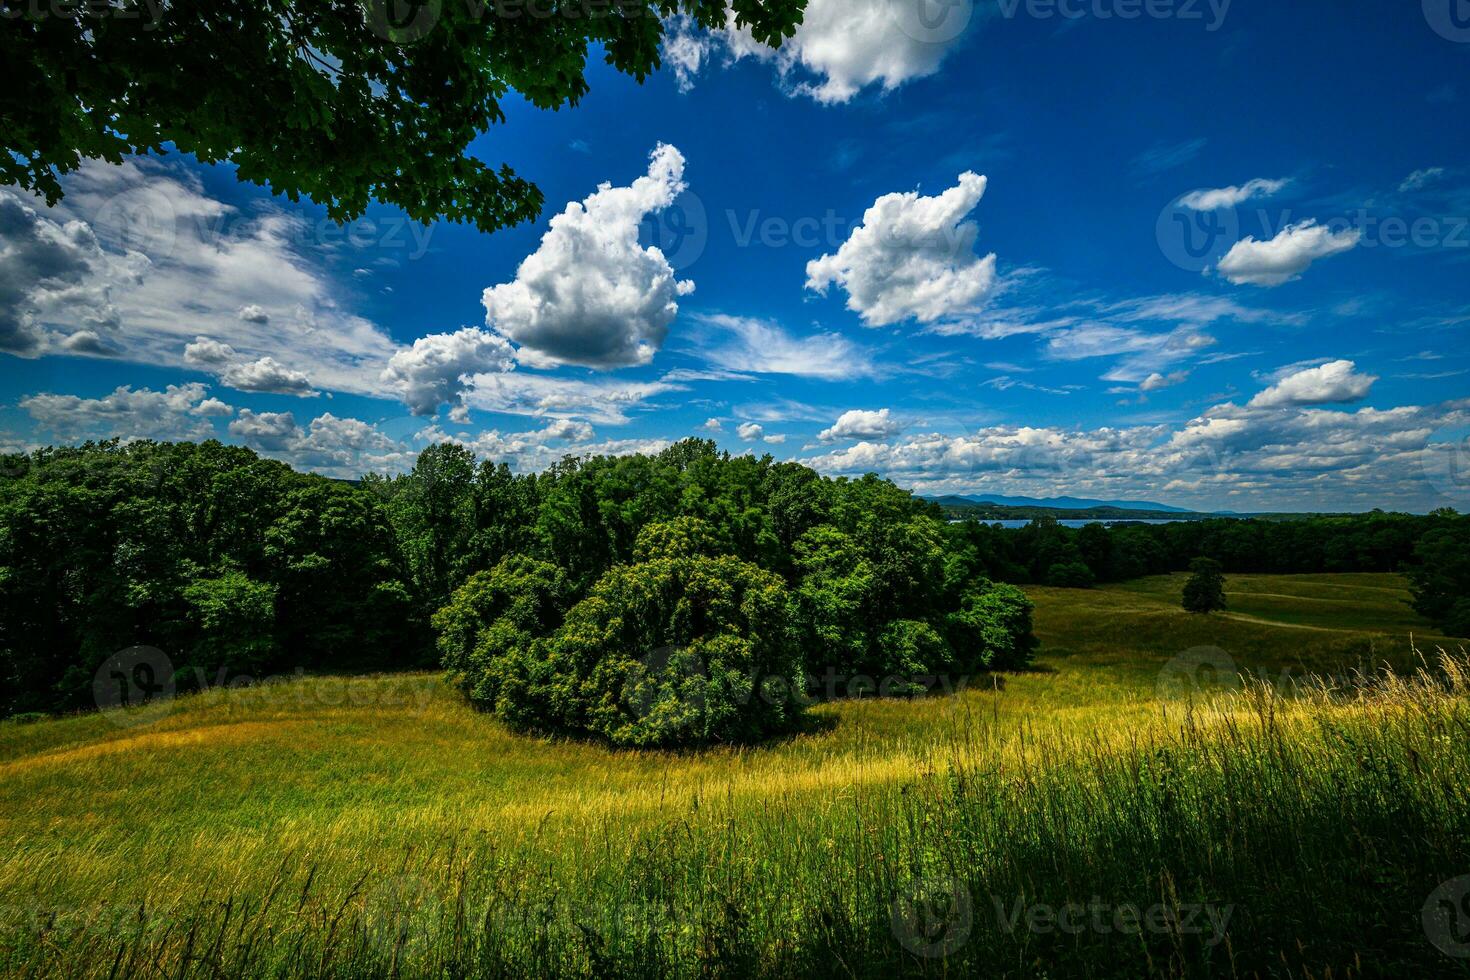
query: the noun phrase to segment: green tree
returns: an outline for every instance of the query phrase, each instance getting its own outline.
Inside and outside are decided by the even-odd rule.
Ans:
[[[476,531],[474,453],[462,446],[447,442],[427,447],[421,452],[411,472],[393,482],[387,508],[412,581],[418,606],[425,620],[448,600],[451,591],[468,573]]]
[[[183,595],[197,624],[196,636],[174,665],[180,671],[194,670],[205,679],[259,674],[273,659],[277,651],[274,633],[276,588],[271,584],[253,581],[238,571],[211,578],[196,579],[183,587]]]
[[[830,505],[826,482],[813,470],[794,462],[775,463],[766,474],[763,492],[773,534],[775,535],[779,554],[788,560],[794,549],[796,541],[809,530],[826,522]],[[778,569],[784,573],[790,569]]]
[[[869,673],[877,668],[870,659],[875,623],[871,598],[877,581],[874,567],[851,536],[828,524],[807,530],[795,543],[794,564],[799,576],[794,595],[797,628],[808,670],[814,673],[829,666],[848,674]]]
[[[113,441],[37,451],[11,477],[0,479],[0,712],[69,710],[89,705],[94,673],[113,653],[136,644],[160,647],[189,679],[196,667],[208,677],[310,666],[343,669],[404,665],[404,652],[423,648],[408,609],[397,544],[374,492],[298,473],[243,448],[208,442],[196,445]]]
[[[470,142],[504,117],[501,101],[513,97],[546,110],[577,103],[588,90],[584,67],[594,46],[608,65],[641,81],[659,65],[664,18],[682,12],[706,29],[726,26],[726,9],[759,42],[778,45],[799,23],[805,0],[581,0],[539,4],[412,0],[226,0],[186,5],[117,0],[95,14],[51,5],[6,5],[5,29],[0,32],[0,63],[7,65],[7,85],[0,89],[0,180],[43,194],[53,204],[63,195],[57,174],[74,170],[86,158],[120,161],[125,155],[177,149],[203,161],[233,163],[237,176],[294,199],[307,194],[339,221],[361,216],[370,198],[401,207],[412,219],[470,221],[485,232],[533,218],[542,206],[542,193],[505,166],[495,169],[465,153]]]
[[[530,721],[524,715],[525,685],[534,679],[535,667],[525,662],[536,640],[559,627],[570,598],[565,574],[554,565],[526,556],[510,556],[488,571],[476,573],[456,590],[450,602],[433,616],[433,625],[438,634],[438,647],[448,676],[477,706],[503,714],[513,721]],[[508,684],[514,688],[501,697]]]
[[[480,465],[474,480],[475,528],[470,550],[470,565],[475,570],[489,569],[511,554],[530,552],[534,543],[534,528],[539,501],[537,480],[534,475],[518,476],[512,473],[506,464],[485,460]]]
[[[1415,609],[1450,635],[1460,637],[1470,637],[1470,521],[1451,514],[1434,515],[1448,522],[1448,526],[1427,532],[1414,549],[1414,563],[1407,567]]]
[[[1082,559],[1093,574],[1095,579],[1106,575],[1112,559],[1113,537],[1103,524],[1094,522],[1083,526],[1076,534],[1076,545]]]
[[[730,551],[728,546],[707,522],[695,517],[678,517],[668,521],[650,523],[639,532],[634,548],[635,561],[640,562],[663,558],[689,558],[701,556],[711,557]]]
[[[1081,561],[1053,563],[1047,570],[1045,577],[1046,584],[1058,587],[1081,589],[1093,588],[1097,579],[1089,565]]]
[[[982,670],[1018,670],[1028,665],[1038,643],[1032,631],[1033,604],[1023,591],[1015,586],[981,581],[974,584],[962,601],[959,609],[946,617],[946,633],[954,658],[949,668],[961,674],[967,674]]]
[[[342,483],[311,479],[286,493],[280,502],[278,515],[263,534],[265,576],[277,585],[276,621],[281,646],[292,650],[298,666],[345,669],[385,669],[429,666],[433,647],[423,618],[416,617],[397,543],[385,512],[371,494]]]
[[[938,672],[952,657],[947,641],[928,623],[921,620],[896,619],[886,624],[876,643],[878,655],[873,674],[868,675],[876,684],[876,693],[885,696],[919,693],[926,689],[918,679]],[[849,680],[848,693],[860,693]]]
[[[1212,558],[1199,557],[1191,561],[1189,568],[1191,574],[1183,589],[1182,605],[1185,610],[1194,613],[1206,614],[1227,608],[1224,585],[1223,565]]]
[[[524,665],[531,673],[523,687],[514,688],[523,703],[507,706],[536,721],[531,727],[591,735],[619,746],[642,747],[754,741],[789,726],[800,711],[801,668],[792,634],[788,595],[781,578],[732,556],[656,560],[612,568],[568,614],[562,627]]]

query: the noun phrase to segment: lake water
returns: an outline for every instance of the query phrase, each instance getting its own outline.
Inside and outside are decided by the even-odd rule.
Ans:
[[[1159,525],[1180,522],[1189,518],[1167,518],[1163,519],[1126,519],[1080,520],[1069,519],[1057,521],[1059,525],[1070,528],[1080,528],[1091,523],[1100,523],[1106,525],[1111,525],[1121,523],[1132,523],[1152,525]],[[989,524],[997,524],[1005,528],[1020,528],[1029,524],[1030,520],[998,520],[983,522]],[[956,519],[949,523],[960,523]]]

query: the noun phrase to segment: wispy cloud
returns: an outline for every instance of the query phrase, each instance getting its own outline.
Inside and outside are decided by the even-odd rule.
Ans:
[[[1207,144],[1206,138],[1197,138],[1176,143],[1158,142],[1136,156],[1132,162],[1134,170],[1140,175],[1155,176],[1177,168],[1196,158]]]
[[[1197,190],[1184,195],[1178,203],[1192,210],[1206,212],[1234,208],[1245,202],[1258,197],[1267,197],[1278,193],[1291,183],[1290,179],[1273,179],[1257,178],[1238,186]]]
[[[695,345],[689,352],[715,367],[742,374],[779,374],[834,381],[876,377],[879,373],[870,351],[835,332],[825,332],[797,337],[775,322],[755,318],[718,314],[700,314],[691,318],[701,327],[692,336]]]

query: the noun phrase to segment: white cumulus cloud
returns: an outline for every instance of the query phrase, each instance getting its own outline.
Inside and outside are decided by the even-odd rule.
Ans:
[[[414,415],[433,416],[447,402],[457,417],[463,417],[463,397],[470,376],[491,372],[510,371],[514,365],[514,352],[503,338],[477,328],[465,327],[452,334],[435,334],[418,338],[410,348],[394,354],[382,374],[382,381],[401,398]]]
[[[228,432],[251,448],[262,450],[282,451],[289,443],[300,437],[300,430],[292,413],[257,412],[247,408],[240,411],[238,417],[228,424]]]
[[[1315,261],[1351,250],[1361,240],[1361,232],[1355,228],[1336,232],[1311,220],[1289,225],[1269,241],[1258,241],[1253,237],[1247,237],[1235,243],[1218,264],[1217,269],[1230,283],[1274,287],[1296,279]]]
[[[672,145],[660,144],[652,151],[647,173],[625,188],[605,183],[582,202],[572,202],[553,219],[537,250],[522,261],[514,281],[487,288],[482,295],[489,327],[518,346],[520,360],[538,366],[573,364],[604,368],[648,363],[662,344],[678,309],[676,298],[693,290],[693,282],[678,280],[660,248],[639,246],[638,233],[643,216],[666,209],[685,189],[683,155]]]
[[[1348,360],[1335,360],[1318,366],[1304,369],[1285,377],[1277,383],[1257,394],[1249,403],[1250,407],[1259,408],[1312,405],[1358,401],[1366,397],[1377,378],[1372,375],[1356,373],[1355,362]]]
[[[820,432],[817,438],[824,443],[842,440],[878,440],[890,438],[900,433],[903,428],[902,424],[892,417],[890,409],[884,408],[876,411],[866,410],[850,410],[843,413],[832,426]]]
[[[286,394],[309,397],[317,395],[308,376],[303,372],[285,367],[268,355],[254,359],[241,355],[231,346],[201,335],[185,347],[184,362],[214,373],[224,385],[241,391]]]
[[[31,416],[39,430],[51,433],[66,441],[94,438],[201,440],[213,438],[215,433],[209,417],[228,414],[233,410],[219,400],[208,397],[206,384],[195,382],[169,386],[163,391],[123,386],[96,400],[67,394],[41,393],[22,398],[18,405]]]
[[[664,45],[664,60],[673,65],[680,88],[687,91],[703,65],[711,61],[716,50],[722,50],[730,63],[748,57],[774,65],[788,95],[809,97],[822,104],[845,104],[871,85],[887,93],[910,81],[936,74],[948,54],[957,47],[975,15],[973,0],[809,0],[796,33],[776,50],[755,41],[749,32],[734,26],[732,11],[727,27],[710,35],[698,34],[687,18],[673,22]]]
[[[915,191],[880,196],[865,213],[862,223],[835,254],[826,254],[808,263],[806,287],[823,294],[834,283],[848,292],[847,307],[859,314],[866,325],[877,328],[911,318],[925,324],[974,312],[994,284],[996,255],[981,257],[974,252],[979,227],[966,218],[985,194],[987,178],[968,171],[959,176],[957,185],[936,196],[922,197]]]
[[[230,435],[261,454],[287,463],[295,468],[348,479],[367,473],[401,472],[410,468],[415,455],[411,448],[390,437],[371,424],[355,418],[340,418],[328,412],[314,418],[303,429],[291,413],[254,412],[244,408],[228,427]]]

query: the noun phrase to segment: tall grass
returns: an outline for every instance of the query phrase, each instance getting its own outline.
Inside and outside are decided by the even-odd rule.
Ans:
[[[1470,663],[1460,654],[1405,676],[1383,671],[1352,685],[1303,686],[1289,693],[1258,683],[1204,702],[1180,701],[1099,717],[1102,725],[1056,725],[1003,712],[994,691],[903,707],[935,722],[922,739],[898,733],[871,753],[817,737],[760,753],[637,757],[545,743],[525,743],[526,753],[556,752],[590,785],[582,796],[507,795],[487,783],[488,808],[419,794],[410,774],[383,772],[403,806],[390,810],[344,785],[332,820],[307,819],[276,797],[281,813],[252,815],[267,832],[253,836],[223,805],[168,822],[170,837],[139,836],[154,850],[130,853],[99,826],[100,847],[56,814],[66,844],[48,843],[45,821],[5,819],[10,850],[0,861],[0,967],[11,976],[323,977],[598,976],[1333,976],[1470,975],[1470,959],[1450,958],[1427,938],[1420,911],[1437,885],[1470,871]],[[180,727],[251,698],[245,690],[190,705]],[[259,705],[234,712],[235,724],[282,724]],[[832,709],[871,712],[880,731],[887,705]],[[625,764],[637,774],[625,781],[597,769]],[[374,773],[345,764],[343,779],[370,779]],[[409,737],[388,721],[373,737]],[[433,732],[443,720],[432,712],[415,723]]]

